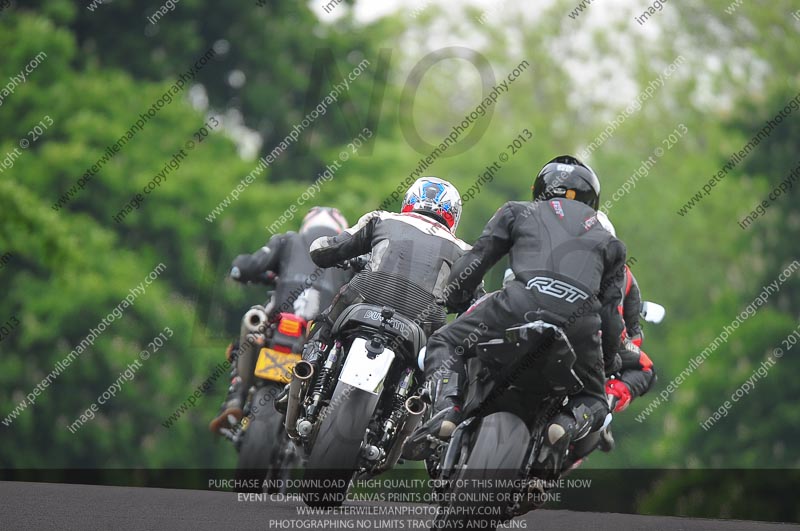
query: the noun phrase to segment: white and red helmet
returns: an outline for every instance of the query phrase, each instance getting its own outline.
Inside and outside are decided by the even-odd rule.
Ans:
[[[338,209],[331,207],[316,206],[311,208],[302,221],[299,232],[303,233],[314,227],[326,227],[340,233],[349,227],[347,220]]]
[[[458,190],[450,182],[434,177],[424,177],[419,179],[408,189],[403,200],[401,212],[416,212],[433,214],[450,229],[451,233],[455,232],[461,216],[462,202]]]

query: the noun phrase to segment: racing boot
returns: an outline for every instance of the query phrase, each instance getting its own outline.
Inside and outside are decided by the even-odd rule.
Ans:
[[[209,429],[212,433],[221,434],[221,429],[231,429],[239,423],[243,416],[243,388],[242,380],[238,374],[237,365],[235,361],[238,354],[238,345],[231,343],[226,351],[226,357],[231,364],[231,383],[229,387],[227,396],[221,406],[219,415],[212,420],[209,425]]]
[[[534,464],[534,468],[537,472],[537,477],[547,480],[554,480],[559,477],[567,460],[571,443],[587,435],[591,429],[593,417],[590,409],[582,403],[558,413],[545,431],[544,443]]]
[[[430,418],[415,430],[406,441],[403,448],[402,457],[409,460],[424,460],[430,457],[438,447],[449,440],[456,427],[462,422],[463,418],[460,383],[458,373],[451,372],[439,381],[436,386],[438,390]]]

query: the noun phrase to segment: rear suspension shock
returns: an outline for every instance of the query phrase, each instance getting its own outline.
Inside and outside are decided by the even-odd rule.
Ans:
[[[315,418],[321,408],[321,403],[330,394],[330,384],[332,380],[332,375],[337,364],[338,357],[341,352],[342,347],[341,342],[337,340],[327,357],[322,367],[311,392],[312,402],[308,409],[308,417]]]

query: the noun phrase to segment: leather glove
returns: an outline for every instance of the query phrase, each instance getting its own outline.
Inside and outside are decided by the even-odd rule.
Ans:
[[[613,407],[614,412],[619,412],[624,410],[630,403],[632,399],[632,396],[628,387],[625,383],[617,379],[611,379],[606,382],[605,391],[610,399],[610,403],[615,405]]]
[[[641,366],[640,362],[641,352],[640,348],[626,338],[622,345],[622,348],[618,351],[622,361],[621,370],[641,370]]]
[[[640,352],[640,347],[637,345],[630,339],[626,337],[624,340],[622,345],[624,350],[634,353],[638,356]]]
[[[447,298],[444,302],[445,307],[450,311],[448,312],[456,313],[460,315],[464,313],[476,302],[481,298],[486,295],[485,290],[482,290],[482,282],[478,289],[473,293],[469,293],[463,290],[453,290],[453,292],[449,293]]]
[[[234,259],[230,273],[230,277],[235,280],[243,283],[251,280],[253,264],[252,256],[248,254],[241,254]]]

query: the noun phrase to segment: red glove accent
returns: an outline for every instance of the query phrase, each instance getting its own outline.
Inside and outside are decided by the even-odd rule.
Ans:
[[[613,412],[621,412],[630,404],[632,397],[628,386],[623,382],[617,379],[611,379],[606,382],[605,390],[606,394],[619,398]]]

